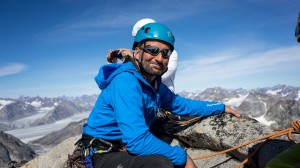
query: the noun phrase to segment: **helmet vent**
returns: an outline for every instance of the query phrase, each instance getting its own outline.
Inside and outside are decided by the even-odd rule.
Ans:
[[[148,33],[151,29],[152,28],[148,27],[145,29],[145,33]]]

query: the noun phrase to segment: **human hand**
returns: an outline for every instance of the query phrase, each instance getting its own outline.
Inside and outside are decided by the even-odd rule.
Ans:
[[[115,51],[110,49],[109,52],[106,57],[107,57],[107,62],[110,63],[116,63],[117,62],[117,58],[112,56],[114,55],[112,53]],[[119,52],[120,52],[120,51],[119,50]]]
[[[121,59],[123,62],[126,57],[130,57],[133,58],[133,55],[131,50],[129,49],[123,48],[119,48],[116,50],[109,50],[109,52],[106,57],[107,57],[107,62],[110,63],[115,63],[117,62],[117,58]],[[116,55],[120,55],[122,57],[120,58],[121,57],[116,57]]]
[[[127,57],[129,57],[133,58],[133,54],[131,50],[126,48],[118,48],[117,51],[118,49],[120,53],[122,53],[123,57],[122,61],[123,60]]]
[[[239,117],[240,117],[240,113],[239,113],[235,110],[229,107],[230,106],[225,106],[225,113],[233,114],[234,116]]]
[[[187,155],[187,160],[186,164],[184,168],[197,168],[197,167],[194,162],[190,157],[191,156]]]

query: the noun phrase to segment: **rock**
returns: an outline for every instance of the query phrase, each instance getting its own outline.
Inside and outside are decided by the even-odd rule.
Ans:
[[[240,163],[240,161],[234,158],[229,155],[225,154],[221,154],[216,156],[203,159],[199,159],[195,160],[194,161],[197,167],[201,168],[211,167],[225,168],[229,168],[234,167]],[[202,156],[207,155],[213,153],[217,153],[211,150],[207,149],[204,149],[186,148],[185,147],[186,151],[191,158],[195,158],[199,156]],[[174,139],[173,140],[171,144],[172,146],[176,145],[180,145],[183,146],[178,140]]]
[[[45,154],[37,157],[24,165],[23,168],[63,168],[67,167],[66,165],[67,157],[68,159],[68,154],[72,154],[75,148],[74,144],[82,137],[80,136],[76,136],[67,139],[61,143]]]
[[[252,117],[259,117],[263,115],[277,102],[279,98],[275,96],[270,96],[270,95],[253,92],[249,92],[249,94],[248,95],[236,109],[238,111],[242,114]]]
[[[83,134],[82,133],[83,125],[87,120],[88,119],[83,119],[83,120],[76,122],[72,122],[66,126],[66,127],[61,130],[57,131],[55,131],[43,137],[36,140],[32,141],[29,142],[30,145],[38,146],[42,148],[51,148],[57,145],[66,139],[70,137],[72,137]]]
[[[212,116],[204,119],[198,123],[190,127],[183,131],[176,133],[176,136],[181,143],[186,147],[198,149],[209,149],[213,151],[222,151],[244,143],[259,137],[264,137],[262,136],[268,135],[275,132],[268,127],[252,119],[243,117],[237,118],[227,114],[224,114],[219,116]],[[275,155],[281,152],[287,148],[292,145],[285,137],[282,137],[275,143],[270,144],[270,142],[262,148],[260,153],[256,158],[249,160],[251,161],[247,164],[251,167],[264,167],[267,162]],[[250,153],[256,148],[258,144],[263,141],[259,141],[233,151],[226,153],[237,160],[242,161],[247,158]]]
[[[290,123],[291,121],[295,121],[300,119],[300,102],[298,101],[285,99],[281,99],[275,103],[268,111],[265,116],[266,119],[275,121],[275,123],[270,126],[273,128],[278,128],[283,129],[281,128],[286,128],[290,127]]]
[[[17,163],[24,162],[31,160],[36,156],[35,152],[26,144],[22,142],[17,138],[13,136],[0,131],[0,167],[7,167],[9,163],[19,162]]]
[[[202,159],[196,160],[194,160],[195,163],[197,167],[202,168],[214,167],[223,168],[230,168],[234,167],[239,164],[240,164],[240,161],[234,158],[229,155],[225,154],[221,154],[216,156]],[[187,149],[187,152],[191,158],[195,158],[195,157],[207,155],[216,152],[206,149]]]

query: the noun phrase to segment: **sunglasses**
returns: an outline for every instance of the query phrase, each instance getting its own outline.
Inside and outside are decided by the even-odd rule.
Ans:
[[[170,49],[161,49],[155,46],[147,46],[143,48],[140,47],[140,49],[154,56],[157,56],[160,52],[162,53],[162,57],[165,59],[167,59],[171,56],[172,52]]]

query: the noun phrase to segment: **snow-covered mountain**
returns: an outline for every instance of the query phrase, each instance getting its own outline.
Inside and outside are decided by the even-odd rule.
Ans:
[[[66,96],[54,98],[28,97],[23,96],[18,99],[0,99],[0,130],[5,131],[21,139],[25,142],[39,138],[51,132],[61,129],[69,123],[73,121],[78,121],[87,117],[92,108],[93,107],[98,95],[86,95],[79,97],[66,97]],[[203,91],[187,92],[182,92],[178,94],[188,98],[194,99],[214,101],[219,101],[229,105],[239,111],[242,115],[250,117],[274,128],[281,128],[290,127],[290,121],[300,119],[300,107],[299,103],[300,91],[300,87],[295,87],[283,85],[277,85],[273,87],[261,88],[246,90],[241,88],[235,89],[226,89],[219,87],[213,88],[209,88]]]
[[[184,92],[178,93],[185,97],[197,100],[219,101],[229,105],[234,108],[239,112],[244,115],[255,119],[261,122],[274,128],[283,128],[290,127],[290,122],[294,120],[300,120],[300,87],[296,87],[284,85],[277,85],[273,87],[259,88],[250,90],[240,89],[242,88],[229,90],[219,87],[206,89],[205,91],[188,92]]]
[[[36,114],[37,112],[36,108],[30,104],[28,104],[25,102],[19,100],[13,101],[8,101],[2,100],[1,102],[6,105],[0,107],[1,109],[0,117],[0,121],[11,121],[15,120],[29,116]]]
[[[73,116],[79,114],[89,112],[92,108],[98,95],[94,95],[88,96],[85,95],[80,97],[66,97],[50,98],[32,97],[28,97],[22,96],[17,99],[6,99],[0,98],[0,130],[9,130],[14,129],[25,128],[47,124],[55,123],[56,122]]]
[[[261,93],[271,95],[273,95],[286,98],[291,100],[295,100],[299,101],[300,99],[300,87],[296,87],[284,85],[278,85],[271,87],[261,88],[255,89],[255,91]]]

